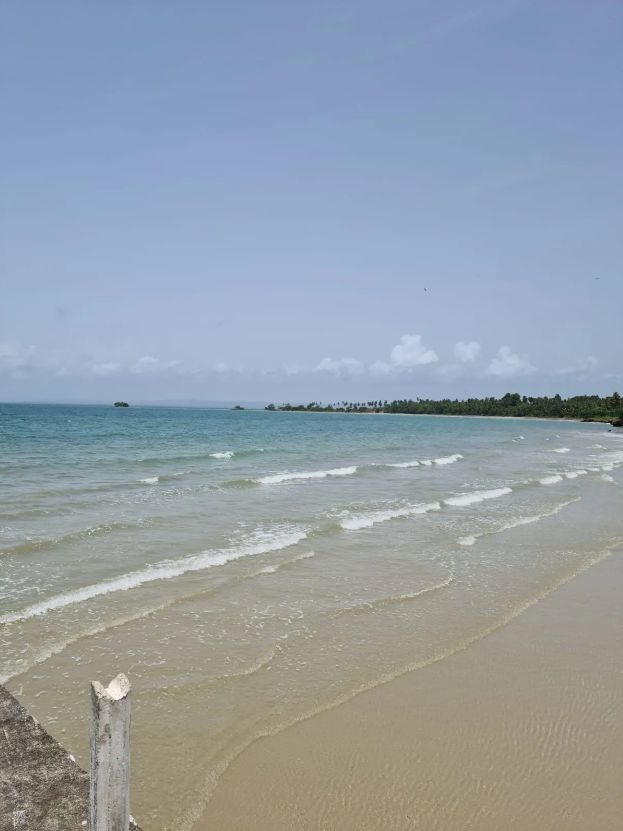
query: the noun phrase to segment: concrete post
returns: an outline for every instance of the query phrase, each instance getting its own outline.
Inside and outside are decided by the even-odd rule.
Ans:
[[[97,681],[91,683],[92,719],[89,820],[89,831],[128,831],[130,818],[129,807],[129,742],[130,720],[130,683],[125,675],[120,674],[105,688]]]

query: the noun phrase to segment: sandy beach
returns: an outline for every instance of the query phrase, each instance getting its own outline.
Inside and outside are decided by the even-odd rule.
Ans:
[[[617,829],[623,813],[621,770],[623,759],[622,677],[623,609],[620,600],[623,577],[623,550],[618,550],[488,637],[461,652],[360,695],[349,702],[255,743],[233,763],[222,778],[196,831],[218,828],[222,831],[373,829],[440,831],[496,831],[507,828],[522,831]]]

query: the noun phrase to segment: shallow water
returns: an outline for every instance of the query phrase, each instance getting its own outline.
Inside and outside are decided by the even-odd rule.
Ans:
[[[409,669],[450,655],[504,624],[565,580],[603,557],[623,536],[620,514],[623,436],[599,425],[498,419],[341,415],[183,409],[3,405],[0,409],[0,575],[1,677],[85,765],[88,745],[88,680],[128,672],[134,687],[133,810],[146,828],[192,828],[226,764],[257,736],[273,732]]]

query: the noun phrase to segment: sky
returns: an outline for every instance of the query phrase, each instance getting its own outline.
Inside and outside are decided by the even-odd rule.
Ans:
[[[322,401],[481,395],[623,392],[621,345],[623,298],[623,49],[623,3],[613,0],[216,0],[107,2],[7,0],[0,5],[0,155],[0,401]]]

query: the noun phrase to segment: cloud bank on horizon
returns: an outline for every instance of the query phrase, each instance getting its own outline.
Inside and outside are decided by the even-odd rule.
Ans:
[[[477,341],[456,341],[450,355],[441,357],[426,345],[419,334],[404,334],[390,351],[388,361],[379,359],[367,362],[353,357],[324,357],[314,365],[263,367],[249,365],[230,366],[222,362],[189,365],[177,359],[161,359],[149,354],[126,361],[102,361],[85,356],[75,359],[45,352],[32,344],[0,343],[0,379],[17,385],[31,381],[38,383],[45,380],[62,389],[68,384],[86,384],[88,389],[112,389],[119,384],[134,390],[159,392],[160,399],[174,380],[183,382],[184,396],[201,396],[209,382],[211,389],[215,381],[221,379],[236,382],[226,390],[242,398],[249,391],[261,399],[263,390],[282,389],[286,398],[294,377],[308,386],[299,388],[302,392],[318,390],[318,377],[328,376],[336,383],[357,381],[359,390],[370,393],[381,385],[405,393],[416,382],[422,390],[446,387],[445,394],[460,394],[447,389],[448,384],[471,390],[474,394],[492,379],[504,385],[516,383],[524,389],[530,388],[525,381],[540,372],[525,355],[516,354],[509,345],[502,345],[489,357]],[[577,359],[571,366],[547,369],[541,378],[557,384],[563,376],[582,382],[593,381],[600,364],[592,355]],[[623,378],[613,373],[605,377],[613,383]],[[88,381],[96,381],[98,386],[88,387]],[[16,400],[28,400],[18,396]]]
[[[0,400],[335,400],[342,398],[484,396],[515,390],[530,394],[607,394],[623,385],[620,352],[623,293],[623,170],[619,157],[623,134],[623,85],[623,4],[560,0],[544,3],[503,0],[454,0],[370,3],[324,0],[312,5],[252,2],[176,4],[125,4],[122,17],[114,4],[80,4],[59,0],[30,9],[27,4],[9,4],[4,23],[11,36],[3,46],[2,215],[2,290],[0,294]]]

